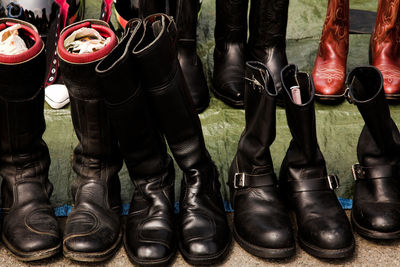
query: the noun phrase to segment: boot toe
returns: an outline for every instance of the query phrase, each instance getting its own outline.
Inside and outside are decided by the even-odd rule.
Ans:
[[[400,205],[389,203],[366,203],[357,209],[357,204],[353,210],[353,218],[357,224],[366,229],[379,232],[386,233],[396,232],[400,231]]]
[[[219,90],[215,87],[216,96],[220,98],[225,102],[236,107],[242,107],[244,104],[244,83],[240,82],[226,82],[221,86]]]
[[[354,240],[351,228],[348,222],[344,221],[339,221],[334,218],[324,218],[324,219],[314,223],[310,224],[311,227],[304,227],[303,231],[300,235],[302,240],[306,243],[313,247],[329,250],[336,250],[345,249],[350,247],[354,245]]]

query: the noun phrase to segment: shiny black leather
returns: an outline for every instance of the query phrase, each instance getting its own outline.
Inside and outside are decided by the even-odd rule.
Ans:
[[[214,95],[233,107],[241,108],[244,104],[244,93],[245,83],[244,81],[245,71],[247,32],[247,20],[248,0],[216,0],[216,21],[215,34],[214,64],[213,81],[213,89]]]
[[[202,62],[197,54],[197,36],[196,32],[198,12],[200,8],[200,4],[199,0],[176,0],[176,23],[178,30],[178,39],[177,43],[178,55],[178,59],[185,79],[195,107],[198,113],[200,113],[208,107],[210,99],[206,78],[204,74]]]
[[[231,201],[234,211],[234,221],[233,230],[236,241],[246,250],[257,256],[265,258],[278,258],[289,257],[295,253],[295,245],[291,223],[279,190],[277,186],[277,180],[273,168],[272,160],[269,148],[275,139],[276,131],[276,98],[277,94],[274,83],[266,66],[259,62],[246,62],[245,111],[246,126],[240,138],[237,151],[229,171],[229,182]]]
[[[183,256],[191,264],[211,264],[222,260],[227,254],[231,238],[229,228],[223,206],[217,170],[211,159],[205,146],[200,121],[195,111],[177,58],[176,37],[176,27],[174,21],[166,15],[158,14],[145,19],[145,32],[142,42],[134,49],[133,54],[135,59],[141,67],[141,75],[150,105],[150,109],[154,114],[159,128],[165,136],[171,151],[177,163],[184,173],[184,177],[181,188],[180,207],[180,220],[178,224],[179,234],[179,246]]]
[[[25,62],[17,64],[0,64],[0,175],[3,179],[1,188],[2,196],[2,211],[4,212],[2,238],[4,245],[19,259],[25,261],[39,260],[50,257],[60,252],[61,242],[59,227],[49,200],[53,187],[48,178],[48,173],[50,162],[49,151],[42,137],[45,130],[45,121],[43,112],[44,96],[42,85],[45,67],[44,48],[35,57]]]
[[[75,64],[65,61],[60,55],[60,67],[63,73],[63,77],[70,96],[72,122],[79,142],[74,151],[73,162],[73,169],[77,175],[71,187],[72,194],[74,201],[74,206],[67,220],[64,233],[63,248],[65,256],[74,260],[91,262],[102,261],[112,257],[119,247],[122,234],[120,227],[120,185],[118,173],[122,166],[122,159],[119,152],[116,139],[112,134],[103,95],[100,90],[100,82],[95,73],[95,67],[99,60],[86,63]],[[98,23],[96,20],[91,23]]]
[[[260,61],[264,63],[270,71],[278,93],[280,92],[282,88],[280,74],[281,70],[288,64],[286,53],[286,44],[285,40],[286,36],[286,31],[288,16],[288,10],[289,0],[275,0],[271,1],[259,0],[252,0],[251,5],[249,21],[249,27],[250,33],[248,45],[248,60]]]
[[[290,144],[280,170],[280,185],[283,192],[285,192],[289,203],[296,214],[298,230],[298,240],[303,249],[314,256],[324,258],[343,258],[352,255],[355,246],[354,239],[349,222],[335,194],[334,190],[338,182],[333,175],[328,177],[324,159],[317,142],[314,105],[315,90],[313,84],[312,77],[305,73],[298,72],[296,65],[289,65],[282,70],[282,81],[288,125],[293,138]],[[291,86],[299,86],[302,104],[296,104],[291,95]]]
[[[141,38],[143,33],[143,26],[140,20],[131,20],[125,30],[125,35],[120,43],[96,68],[96,73],[100,77],[112,128],[118,140],[121,151],[131,179],[135,185],[130,209],[127,220],[124,238],[124,243],[127,254],[134,264],[143,265],[167,265],[176,253],[176,238],[174,228],[174,169],[172,160],[167,153],[165,141],[156,128],[149,111],[147,101],[143,91],[141,77],[139,73],[140,66],[133,61],[131,52],[133,48]]]
[[[359,138],[357,149],[358,164],[354,166],[355,184],[352,214],[352,225],[359,234],[369,238],[382,239],[389,239],[400,238],[400,136],[398,128],[391,118],[383,87],[383,79],[381,73],[375,67],[357,67],[348,75],[349,93],[350,99],[358,108],[365,122],[363,129]]]

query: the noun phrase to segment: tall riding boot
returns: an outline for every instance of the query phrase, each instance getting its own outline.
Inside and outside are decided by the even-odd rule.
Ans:
[[[153,112],[161,131],[165,136],[171,151],[177,163],[184,173],[182,182],[180,199],[179,246],[183,257],[191,264],[212,264],[224,258],[227,254],[231,238],[220,190],[220,184],[218,180],[218,172],[207,151],[204,140],[200,122],[192,104],[190,95],[177,58],[176,37],[176,26],[171,17],[160,14],[145,18],[145,33],[142,41],[133,51],[134,57],[141,69],[141,76],[150,104],[150,108]]]
[[[355,188],[352,213],[352,225],[359,234],[369,238],[382,239],[389,239],[400,238],[400,136],[398,128],[391,118],[389,108],[384,94],[382,74],[374,67],[358,67],[351,72],[348,78],[350,99],[356,104],[364,120],[365,124],[358,141],[357,153],[359,164],[353,165],[353,173],[355,181]]]
[[[213,91],[216,97],[228,104],[239,108],[244,106],[244,91],[245,83],[243,78],[245,75],[246,48],[247,36],[247,20],[248,0],[216,0],[216,17],[215,38],[214,61],[213,84]]]
[[[141,77],[139,73],[140,66],[132,60],[132,50],[143,35],[143,26],[141,20],[132,20],[127,25],[123,39],[120,43],[96,68],[96,72],[102,81],[103,89],[108,113],[110,117],[112,128],[118,140],[122,154],[135,188],[127,221],[124,239],[124,243],[127,254],[134,264],[143,265],[158,265],[163,266],[169,263],[176,251],[174,220],[174,171],[173,162],[167,153],[166,146],[164,139],[157,130],[148,109],[148,105],[143,91]]]
[[[200,4],[199,0],[177,0],[176,15],[176,22],[178,30],[178,40],[177,45],[178,53],[178,57],[184,77],[186,81],[195,107],[198,113],[200,113],[206,109],[209,105],[210,97],[206,79],[203,70],[203,65],[197,53],[197,37],[196,33],[198,13],[200,9]]]
[[[95,67],[101,58],[105,57],[117,43],[115,35],[105,22],[94,20],[88,20],[71,25],[63,30],[60,37],[58,48],[58,53],[60,57],[60,67],[64,76],[64,80],[69,92],[71,103],[71,114],[74,128],[79,142],[74,151],[73,168],[77,175],[71,189],[74,201],[74,206],[67,220],[64,233],[63,248],[65,256],[74,260],[92,262],[102,261],[111,257],[118,249],[122,235],[119,218],[120,212],[120,185],[118,173],[122,166],[122,160],[119,154],[116,139],[112,136],[103,96],[100,91],[100,83],[95,74]],[[73,54],[64,49],[64,40],[75,31],[84,27],[89,27],[98,31],[102,36],[111,38],[109,44],[100,50],[87,54]]]
[[[329,0],[326,18],[323,28],[318,53],[316,57],[312,74],[315,85],[316,97],[321,100],[332,101],[342,100],[344,98],[346,71],[347,58],[349,43],[349,0]]]
[[[380,0],[378,6],[377,16],[375,30],[371,36],[370,45],[370,64],[378,68],[382,73],[384,80],[384,90],[388,99],[399,100],[400,98],[400,33],[400,0]]]
[[[118,23],[124,28],[129,20],[135,18],[140,18],[142,19],[152,14],[159,13],[166,13],[166,0],[116,0],[115,5],[116,15]]]
[[[334,191],[339,185],[338,178],[334,175],[327,175],[325,161],[318,145],[316,131],[314,104],[314,87],[312,77],[305,73],[298,72],[296,65],[289,65],[282,70],[282,82],[284,93],[286,113],[289,128],[293,138],[290,144],[280,170],[280,182],[281,190],[286,193],[288,201],[296,215],[298,230],[298,239],[301,246],[304,250],[314,256],[324,258],[343,258],[352,255],[355,245],[354,239],[348,219],[337,198]]]
[[[248,60],[263,62],[269,70],[274,81],[278,94],[282,89],[280,72],[288,63],[286,53],[286,32],[288,16],[288,10],[289,0],[251,0],[250,10],[249,27],[250,33],[248,45]]]
[[[45,121],[43,112],[44,104],[44,92],[42,86],[45,73],[45,64],[44,45],[35,27],[27,22],[11,19],[0,19],[0,31],[16,24],[22,24],[18,34],[27,43],[28,51],[15,55],[0,55],[0,175],[3,179],[1,188],[2,194],[2,210],[4,214],[2,236],[3,244],[19,259],[25,261],[32,261],[50,257],[60,252],[61,240],[57,221],[49,199],[54,188],[48,179],[48,173],[50,162],[49,151],[42,137],[45,130]]]
[[[276,100],[277,94],[272,77],[265,65],[259,62],[246,62],[246,78],[245,95],[246,127],[240,138],[237,152],[230,167],[229,176],[229,184],[231,196],[231,202],[235,211],[234,218],[233,232],[236,240],[247,251],[257,256],[265,258],[281,258],[290,256],[295,253],[295,246],[291,224],[288,214],[278,190],[276,176],[273,170],[273,164],[269,148],[275,139],[276,131]]]

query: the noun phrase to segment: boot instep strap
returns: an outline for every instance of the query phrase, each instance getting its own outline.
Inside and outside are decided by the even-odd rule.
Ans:
[[[400,168],[396,165],[383,165],[370,167],[366,167],[362,166],[359,164],[354,164],[352,167],[352,172],[354,180],[365,179],[375,179],[390,178],[394,178],[398,176],[400,176],[399,174]]]
[[[276,176],[274,172],[270,172],[272,173],[262,174],[255,174],[239,173],[235,173],[233,181],[234,188],[236,189],[241,188],[252,187],[273,186],[277,184],[277,180]]]
[[[296,180],[288,181],[287,184],[288,189],[292,192],[304,192],[311,191],[332,190],[337,189],[340,185],[338,177],[335,175],[328,175],[328,176],[320,178],[316,178],[303,180]]]

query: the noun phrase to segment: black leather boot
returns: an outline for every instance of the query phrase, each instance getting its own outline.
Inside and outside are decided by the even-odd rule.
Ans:
[[[125,248],[128,256],[134,264],[149,266],[159,265],[164,266],[172,260],[176,250],[176,241],[174,225],[174,171],[173,162],[167,153],[165,141],[156,128],[153,120],[149,113],[147,101],[143,92],[141,76],[139,74],[140,66],[132,58],[132,50],[143,35],[143,26],[141,20],[132,20],[127,25],[123,39],[120,43],[96,68],[96,73],[100,77],[112,128],[118,140],[130,177],[135,185],[129,214],[127,220],[124,241]]]
[[[355,230],[361,235],[365,237],[379,239],[389,239],[400,238],[400,136],[398,128],[391,118],[383,87],[383,79],[379,70],[373,67],[357,67],[348,75],[349,93],[350,99],[358,108],[365,122],[364,126],[358,141],[357,153],[359,164],[353,165],[353,173],[355,181],[352,215],[352,223]]]
[[[314,104],[315,92],[312,77],[305,73],[298,72],[296,65],[289,65],[282,70],[282,83],[288,124],[293,138],[290,144],[280,170],[280,181],[281,190],[286,193],[288,201],[296,215],[298,230],[298,239],[301,246],[304,250],[314,256],[324,258],[344,258],[352,255],[355,245],[354,239],[348,219],[337,198],[334,191],[339,185],[338,178],[334,175],[327,175],[325,161],[318,145],[316,131]]]
[[[270,71],[278,93],[282,90],[282,86],[280,74],[281,70],[288,64],[286,53],[286,42],[285,42],[288,17],[288,10],[289,0],[271,0],[267,1],[263,0],[252,0],[251,5],[249,21],[249,27],[250,33],[248,45],[248,60],[253,60],[263,62]],[[278,101],[282,102],[281,97]]]
[[[228,184],[230,188],[231,200],[234,210],[234,219],[233,232],[236,240],[247,251],[257,256],[265,258],[282,258],[292,256],[295,252],[295,246],[291,222],[277,186],[277,180],[273,168],[272,158],[269,149],[275,138],[276,130],[276,99],[277,93],[268,69],[261,62],[247,62],[246,67],[245,106],[246,116],[246,127],[240,138],[237,152],[230,167]]]
[[[100,83],[95,74],[95,67],[99,60],[108,54],[117,42],[114,34],[105,22],[94,20],[88,20],[75,24],[73,24],[62,31],[59,42],[58,49],[60,60],[60,67],[63,73],[64,80],[69,92],[71,104],[71,114],[74,128],[79,142],[74,151],[73,168],[77,175],[71,189],[74,201],[74,206],[67,220],[64,233],[63,248],[65,256],[76,261],[95,262],[106,260],[112,256],[118,249],[122,235],[119,218],[120,212],[120,186],[118,173],[122,166],[122,160],[119,154],[116,139],[112,136],[103,96],[100,90]],[[102,49],[88,54],[71,54],[64,47],[64,41],[73,31],[84,27],[92,27],[105,37],[111,37],[110,43]]]
[[[10,19],[0,19],[0,29],[2,30],[18,23],[22,25],[18,35],[26,41],[29,50],[14,56],[0,55],[0,175],[3,179],[1,188],[2,196],[2,210],[4,214],[2,236],[3,243],[17,258],[23,261],[32,261],[50,257],[60,252],[61,246],[60,233],[55,215],[49,200],[53,187],[48,178],[48,173],[50,162],[49,151],[42,137],[45,130],[45,121],[43,112],[44,104],[44,92],[42,86],[45,69],[44,45],[36,29],[33,25],[22,21]]]
[[[202,62],[197,54],[197,35],[196,33],[198,13],[200,9],[200,4],[199,0],[177,0],[176,15],[176,23],[178,30],[178,40],[177,45],[178,53],[178,57],[184,77],[186,81],[195,107],[198,113],[202,112],[209,106],[210,97],[206,79],[204,74]]]
[[[185,174],[182,181],[180,200],[179,243],[180,250],[184,258],[191,264],[213,264],[223,259],[228,252],[231,237],[221,196],[217,170],[209,155],[204,142],[200,121],[191,102],[191,98],[177,58],[176,37],[176,29],[174,21],[166,15],[159,14],[145,18],[145,33],[142,41],[133,51],[134,56],[140,66],[142,79],[145,84],[146,91],[150,104],[150,109],[154,112],[159,128],[165,136],[176,161]]]
[[[247,36],[247,20],[248,0],[216,0],[216,17],[215,38],[214,61],[213,84],[213,91],[216,96],[226,103],[234,107],[239,108],[243,107],[244,103],[244,91],[245,83],[243,78],[245,75],[246,48]]]

